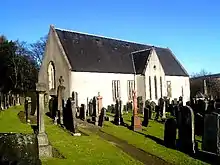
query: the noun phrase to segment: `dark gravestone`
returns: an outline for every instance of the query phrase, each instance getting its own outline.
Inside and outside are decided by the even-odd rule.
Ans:
[[[75,102],[71,99],[73,98],[69,98],[67,101],[66,108],[64,110],[64,124],[67,129],[74,133],[76,133],[76,126],[77,128],[76,121],[76,109]]]
[[[98,115],[97,102],[97,97],[93,97],[93,110],[92,121],[96,122],[95,123],[95,125],[98,125]]]
[[[149,122],[149,108],[144,108],[144,121],[142,123],[143,126],[147,127]]]
[[[122,102],[121,101],[117,99],[116,102],[115,108],[116,110],[114,121],[115,124],[118,125],[123,125],[124,124],[121,112],[121,108],[122,104],[121,105]]]
[[[29,124],[30,120],[31,106],[31,101],[29,97],[26,97],[25,102],[25,106],[24,104],[26,117],[26,122],[28,122]]]
[[[158,118],[160,115],[161,119],[163,115],[163,109],[165,102],[166,101],[162,98],[160,98],[158,102],[159,110],[159,114]]]
[[[175,148],[176,144],[176,134],[177,124],[176,119],[172,118],[168,118],[170,119],[167,119],[165,123],[164,136],[164,145],[167,147],[171,148]]]
[[[204,133],[202,143],[202,149],[205,151],[213,153],[218,155],[219,157],[220,155],[220,133],[219,135],[220,129],[220,114],[214,112],[211,114],[206,114],[204,120]]]
[[[203,135],[204,127],[203,128],[204,122],[204,116],[202,114],[198,113],[196,113],[195,116],[195,134],[199,136],[202,136]]]
[[[215,104],[214,100],[210,100],[208,104],[208,105],[206,113],[208,114],[209,113],[210,114],[215,111],[215,105],[213,104]]]
[[[181,95],[179,98],[179,106],[183,106],[183,97]]]
[[[80,111],[80,119],[85,120],[85,115],[86,111],[85,108],[85,104],[81,104]]]
[[[155,120],[158,120],[159,119],[160,111],[160,107],[156,105],[155,107],[156,117],[155,115]]]
[[[105,110],[106,111],[104,107],[103,109],[102,107],[101,112],[99,116],[98,126],[102,127],[104,122],[105,116],[105,112],[106,114]]]
[[[32,134],[23,134],[5,133],[1,133],[0,136],[0,164],[10,164],[29,165],[40,165],[41,163],[40,159],[39,158],[39,153],[36,135]]]
[[[90,100],[89,105],[89,116],[92,116],[93,112],[93,104],[92,100]]]
[[[128,102],[127,105],[127,112],[132,112],[133,110],[133,103],[132,102]]]
[[[184,152],[191,154],[194,154],[196,152],[195,145],[195,141],[194,124],[194,113],[190,106],[184,106],[182,107],[180,107],[179,119],[179,149]]]

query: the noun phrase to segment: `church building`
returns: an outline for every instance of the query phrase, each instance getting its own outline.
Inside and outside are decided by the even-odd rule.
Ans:
[[[64,96],[66,100],[71,96],[73,91],[78,93],[78,103],[87,105],[87,98],[91,99],[99,93],[103,98],[103,106],[105,107],[115,103],[116,98],[121,98],[123,105],[132,100],[132,90],[135,89],[138,97],[142,97],[143,100],[149,100],[157,102],[162,97],[168,97],[171,99],[178,98],[182,95],[184,104],[190,100],[190,90],[189,75],[181,64],[169,48],[164,48],[158,47],[115,39],[94,35],[60,29],[50,26],[49,34],[43,59],[39,74],[38,81],[41,82],[46,83],[48,95],[56,95],[59,79],[61,75],[64,80],[65,91]]]

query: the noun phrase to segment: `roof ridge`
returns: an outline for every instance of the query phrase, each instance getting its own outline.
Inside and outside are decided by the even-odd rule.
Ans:
[[[59,30],[68,32],[82,34],[91,36],[103,38],[107,39],[111,39],[113,40],[125,42],[130,43],[142,45],[147,46],[158,48],[166,49],[168,48],[160,46],[156,46],[149,44],[136,42],[134,41],[130,41],[125,39],[121,39],[117,38],[104,36],[100,35],[94,34],[83,32],[76,31],[72,30],[65,29],[54,27],[55,30]]]
[[[148,51],[146,50],[151,50],[153,48],[151,47],[149,48],[143,49],[132,52],[131,53],[131,54],[135,54],[141,52]]]

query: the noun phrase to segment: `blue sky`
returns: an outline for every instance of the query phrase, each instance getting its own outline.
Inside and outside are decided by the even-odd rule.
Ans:
[[[213,73],[220,73],[220,2],[209,0],[132,0],[111,0],[107,1],[103,0],[30,0],[6,0],[1,3],[1,10],[0,33],[6,35],[8,39],[14,40],[18,39],[24,41],[33,42],[48,33],[49,25],[52,24],[60,28],[100,35],[148,44],[171,48],[174,53],[183,65],[190,75],[193,72],[199,72],[202,68]]]

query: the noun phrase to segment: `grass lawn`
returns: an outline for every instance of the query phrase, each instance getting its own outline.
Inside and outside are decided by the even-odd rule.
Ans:
[[[33,131],[31,127],[29,125],[22,123],[21,122],[17,115],[20,111],[24,110],[24,107],[22,106],[15,106],[3,111],[0,111],[0,132],[6,133],[4,132],[21,133],[33,133]]]
[[[172,149],[167,148],[159,143],[163,142],[163,139],[164,129],[164,125],[150,119],[148,127],[143,127],[143,131],[138,132],[134,132],[125,127],[121,126],[117,126],[113,124],[110,122],[105,122],[104,127],[101,129],[105,132],[115,136],[128,142],[128,143],[133,145],[148,152],[161,158],[169,162],[176,164],[189,164],[193,165],[200,164],[207,164],[199,160],[193,158],[179,151]],[[131,123],[131,114],[124,114],[123,116],[125,123],[130,125]],[[111,114],[107,114],[111,116],[113,115]]]
[[[62,129],[57,126],[53,125],[51,119],[45,115],[45,119],[46,131],[48,135],[49,140],[53,147],[57,149],[66,159],[54,158],[46,159],[42,159],[42,164],[49,165],[65,165],[78,164],[76,165],[95,164],[93,165],[100,164],[107,165],[113,164],[138,165],[142,163],[134,159],[120,150],[120,149],[105,141],[96,135],[81,128],[78,128],[90,136],[73,137],[66,131]],[[31,126],[27,124],[23,124],[18,117],[18,113],[23,110],[23,106],[19,106],[17,107],[12,107],[4,111],[0,111],[0,132],[5,132],[28,133],[33,133]]]

